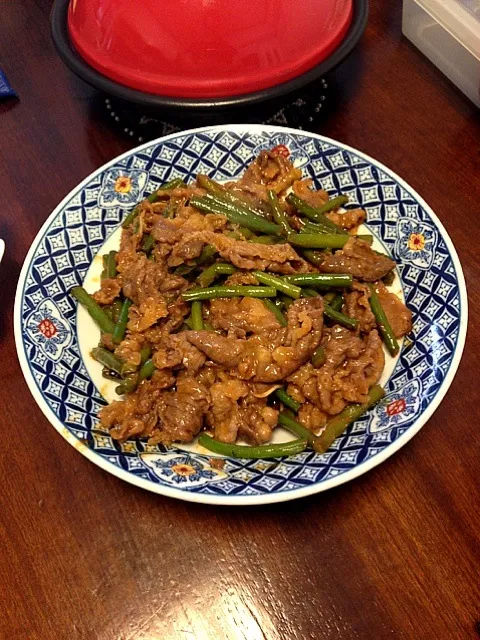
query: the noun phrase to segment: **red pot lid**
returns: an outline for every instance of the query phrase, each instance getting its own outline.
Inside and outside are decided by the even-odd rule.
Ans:
[[[292,79],[326,59],[338,46],[345,36],[352,18],[352,0],[215,0],[97,0],[70,0],[68,23],[71,40],[80,55],[94,68],[109,78],[129,87],[153,94],[182,98],[209,98],[226,97],[259,91]]]

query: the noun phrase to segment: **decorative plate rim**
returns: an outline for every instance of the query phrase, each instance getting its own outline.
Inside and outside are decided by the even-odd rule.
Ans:
[[[131,484],[155,493],[196,503],[220,505],[257,505],[288,501],[322,492],[357,478],[386,460],[414,437],[430,418],[443,400],[456,374],[464,349],[468,324],[468,300],[465,280],[462,267],[456,250],[445,227],[425,200],[404,180],[384,164],[355,148],[328,137],[307,131],[272,125],[233,124],[201,127],[178,132],[144,143],[112,159],[91,173],[66,195],[47,218],[37,233],[24,260],[16,288],[14,312],[14,331],[17,354],[26,383],[35,401],[52,426],[76,449],[89,460],[102,469]],[[377,454],[338,476],[300,488],[285,492],[248,496],[231,496],[194,493],[145,480],[111,463],[100,454],[91,449],[66,428],[53,412],[38,389],[25,353],[21,313],[22,295],[30,263],[46,231],[52,222],[76,193],[80,191],[95,177],[117,163],[143,150],[169,141],[177,137],[213,131],[254,132],[276,134],[304,135],[353,153],[384,172],[405,189],[428,214],[441,234],[450,253],[457,280],[460,299],[459,332],[453,356],[444,380],[431,402],[414,423],[392,443]]]

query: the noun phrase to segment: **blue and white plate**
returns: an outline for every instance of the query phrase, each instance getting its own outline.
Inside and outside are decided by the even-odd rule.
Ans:
[[[133,484],[158,493],[191,501],[218,504],[258,504],[288,500],[319,492],[351,480],[384,461],[413,437],[431,416],[449,388],[461,357],[467,328],[467,301],[463,273],[455,250],[443,226],[428,205],[407,184],[386,167],[358,151],[324,137],[281,127],[238,125],[206,128],[173,134],[130,151],[94,172],[66,197],[43,225],[25,260],[18,285],[15,312],[15,330],[18,355],[29,388],[46,417],[70,444],[101,468]],[[101,377],[100,366],[90,358],[89,351],[98,341],[98,331],[84,310],[78,308],[68,291],[83,282],[90,292],[98,288],[102,254],[118,244],[122,219],[139,201],[163,183],[178,176],[190,183],[200,171],[222,181],[239,177],[261,150],[277,147],[329,194],[347,193],[351,205],[367,209],[367,227],[379,245],[400,263],[394,288],[405,300],[414,315],[414,328],[395,360],[388,357],[383,380],[387,393],[383,401],[357,422],[322,456],[309,451],[278,461],[255,461],[227,459],[222,470],[211,466],[211,454],[198,447],[150,446],[141,441],[115,442],[98,424],[96,415],[106,400],[115,397],[109,383]],[[278,439],[288,437],[279,431]]]

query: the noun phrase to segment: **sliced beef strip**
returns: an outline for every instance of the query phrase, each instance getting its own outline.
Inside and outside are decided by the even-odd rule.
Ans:
[[[250,270],[254,269],[267,270],[284,274],[307,272],[311,270],[309,264],[299,256],[289,244],[266,245],[233,239],[221,234],[208,231],[187,233],[175,247],[176,255],[180,256],[183,250],[183,245],[200,241],[214,246],[222,257],[238,268]],[[169,265],[174,266],[181,263],[183,258],[169,259]]]
[[[278,411],[267,406],[267,397],[260,398],[254,395],[251,384],[232,378],[227,378],[212,385],[211,390],[211,405],[207,415],[207,424],[213,428],[215,439],[228,443],[233,443],[240,437],[253,444],[262,444],[270,440],[272,432],[278,421]]]
[[[211,301],[209,308],[208,317],[211,324],[217,329],[229,331],[239,329],[247,333],[254,333],[258,334],[267,331],[275,331],[280,329],[280,325],[274,314],[266,308],[262,300],[248,297],[227,299],[222,298]]]
[[[394,333],[397,338],[401,337],[409,333],[412,329],[412,313],[400,299],[398,296],[388,290],[382,282],[378,282],[375,286],[381,305],[384,310]]]
[[[158,320],[168,317],[169,313],[166,295],[177,295],[189,286],[188,282],[181,277],[168,272],[163,264],[151,261],[143,254],[137,254],[137,259],[125,265],[122,273],[123,289],[124,296],[134,302],[129,311],[128,329],[133,332],[142,332],[153,326]]]
[[[93,294],[93,298],[94,298],[96,302],[102,305],[108,305],[112,304],[119,295],[122,287],[120,278],[106,278],[102,280],[100,290]]]
[[[218,382],[212,385],[210,389],[211,397],[211,405],[207,415],[207,424],[214,429],[214,438],[225,443],[235,443],[243,418],[238,403],[240,399],[248,394],[248,387],[246,383],[237,379],[229,378],[227,380]]]
[[[198,257],[202,250],[204,243],[201,239],[189,238],[189,234],[206,231],[211,232],[222,231],[228,222],[225,216],[214,214],[201,214],[192,207],[187,206],[182,208],[174,219],[159,218],[152,228],[151,232],[155,240],[163,245],[162,250],[162,258],[168,258],[168,265],[173,267],[190,261]]]
[[[133,263],[135,263],[138,259],[139,255],[137,251],[139,247],[140,241],[138,234],[133,234],[130,229],[123,229],[122,231],[119,251],[117,253],[117,270],[120,274]]]
[[[123,281],[123,292],[126,297],[133,301],[134,305],[139,305],[143,300],[166,293],[178,295],[188,287],[189,283],[183,278],[179,276],[168,272],[164,265],[148,260],[145,254],[139,253],[135,262],[130,263],[123,271],[122,277]]]
[[[290,160],[279,154],[268,151],[262,151],[256,159],[251,163],[242,177],[236,184],[240,187],[248,187],[258,195],[263,201],[267,199],[266,190],[272,190],[279,194],[285,190],[297,180],[301,179],[301,170],[295,168]]]
[[[297,413],[297,420],[311,431],[317,433],[319,429],[325,425],[329,417],[329,415],[318,406],[311,402],[307,401],[302,404]]]
[[[267,405],[267,398],[257,398],[250,392],[247,397],[242,399],[240,403],[241,407],[241,421],[238,433],[241,438],[254,445],[260,445],[269,442],[272,436],[273,428],[277,425],[279,411]]]
[[[159,319],[164,318],[168,315],[167,304],[165,299],[162,296],[158,295],[143,298],[139,305],[132,305],[129,310],[129,318],[127,326],[129,331],[141,333],[156,323]]]
[[[177,331],[183,324],[185,318],[190,314],[190,305],[179,298],[175,300],[167,303],[167,316],[159,320],[155,326],[151,327],[144,332],[145,339],[153,345],[163,346],[169,335]]]
[[[325,350],[326,358],[325,364],[317,370],[309,362],[293,373],[288,379],[288,392],[298,401],[303,402],[307,401],[319,408],[325,415],[335,415],[342,411],[349,402],[365,402],[369,388],[377,383],[384,368],[385,358],[382,343],[377,331],[373,330],[363,338],[336,324],[331,330],[326,330],[322,344]],[[307,426],[311,428],[311,421],[306,409],[298,414],[300,418],[305,415]],[[321,423],[323,418],[318,413]]]
[[[180,240],[182,236],[181,229],[173,220],[161,217],[156,222],[152,228],[151,233],[156,241],[170,245],[173,245]]]
[[[158,348],[152,358],[155,365],[159,370],[168,369],[174,369],[182,368],[194,375],[198,373],[204,364],[206,359],[205,355],[190,342],[187,339],[184,332],[176,334],[172,334],[166,337],[163,348]]]
[[[356,209],[349,209],[344,212],[330,212],[326,214],[327,218],[339,226],[346,230],[354,230],[364,222],[366,218],[366,212],[362,209],[358,208]]]
[[[150,437],[159,422],[155,404],[162,391],[153,381],[149,380],[144,382],[135,393],[127,395],[123,400],[115,401],[101,409],[99,413],[100,425],[108,429],[112,438],[121,441],[134,437]]]
[[[150,444],[181,442],[190,442],[202,428],[204,416],[210,404],[210,395],[206,386],[192,376],[186,375],[177,377],[176,388],[172,390],[164,390],[166,386],[170,386],[170,380],[163,374],[149,381],[145,381],[134,394],[129,394],[123,401],[115,401],[101,410],[99,416],[101,425],[109,430],[112,438],[122,441],[132,437],[148,437]]]
[[[157,403],[157,411],[159,419],[158,429],[150,440],[153,444],[161,443],[169,445],[173,442],[191,442],[203,426],[204,416],[210,404],[210,394],[207,387],[193,377],[185,377],[177,380],[176,389],[172,391],[166,391],[161,394]]]
[[[378,281],[375,286],[381,305],[385,312],[389,321],[395,336],[398,338],[403,336],[410,332],[412,328],[412,313],[400,299],[397,295],[389,291],[383,282]],[[344,309],[349,316],[358,319],[360,331],[367,333],[376,326],[376,320],[371,310],[369,301],[370,293],[368,286],[358,282],[354,282],[351,291],[345,295],[345,304]]]
[[[326,254],[325,258],[319,268],[320,271],[326,273],[337,273],[350,274],[360,280],[370,282],[375,282],[383,277],[395,267],[395,262],[386,256],[378,254],[364,241],[352,237],[345,245],[342,250],[337,251],[331,254]]]
[[[239,285],[259,285],[260,283],[256,278],[253,273],[246,271],[237,271],[231,275],[225,280],[225,284],[234,286]]]
[[[306,202],[311,206],[315,208],[322,206],[326,201],[327,203],[329,197],[327,192],[323,190],[312,190],[312,179],[303,179],[294,182],[292,187],[293,193]]]
[[[367,333],[376,327],[376,320],[371,310],[369,301],[370,295],[369,286],[358,282],[354,282],[350,291],[344,295],[345,302],[344,306],[344,310],[349,317],[359,320],[359,328],[361,332]]]
[[[146,342],[142,335],[128,332],[126,337],[115,349],[115,355],[122,360],[127,363],[134,366],[140,365],[141,359],[141,350]]]
[[[287,314],[287,327],[267,334],[255,335],[245,340],[225,337],[209,331],[190,331],[185,333],[188,340],[215,362],[227,368],[233,376],[256,382],[275,382],[288,376],[309,359],[321,342],[323,323],[323,299],[320,297],[297,300],[289,308]]]
[[[178,187],[168,192],[172,197],[187,200],[194,196],[202,197],[207,192],[203,188],[196,186],[190,185],[186,187]]]

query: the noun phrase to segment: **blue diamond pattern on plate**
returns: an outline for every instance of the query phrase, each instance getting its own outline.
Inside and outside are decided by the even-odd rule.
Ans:
[[[415,433],[448,388],[463,346],[466,317],[465,292],[460,265],[446,234],[432,213],[412,190],[384,167],[357,152],[325,138],[278,127],[238,126],[177,133],[134,150],[99,170],[64,200],[40,231],[32,254],[27,258],[18,287],[15,330],[20,338],[20,359],[30,387],[36,399],[55,427],[93,461],[126,480],[161,493],[204,502],[266,502],[304,495],[341,483],[382,461]],[[94,256],[133,206],[163,183],[176,177],[191,181],[202,171],[221,181],[238,177],[260,150],[274,147],[289,155],[315,183],[333,194],[347,193],[351,206],[366,207],[370,229],[400,263],[399,269],[407,304],[414,313],[414,328],[388,381],[386,399],[353,426],[322,456],[309,451],[280,461],[226,460],[222,470],[210,467],[210,456],[135,441],[119,444],[97,426],[96,414],[104,403],[90,378],[79,353],[76,331],[76,306],[68,291],[82,282]]]

